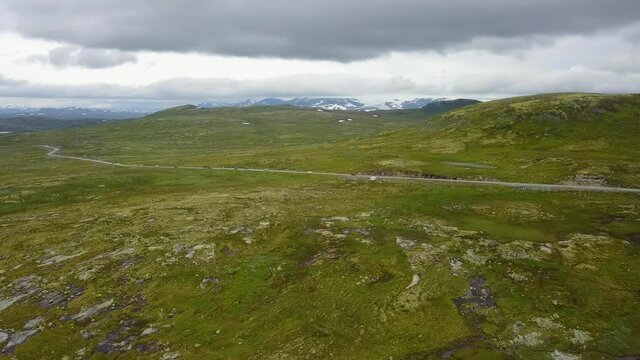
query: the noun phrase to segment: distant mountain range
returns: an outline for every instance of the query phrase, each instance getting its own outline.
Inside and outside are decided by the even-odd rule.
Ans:
[[[0,118],[20,118],[24,117],[35,118],[33,117],[49,118],[61,120],[76,120],[80,119],[97,120],[116,120],[123,119],[138,118],[148,114],[150,112],[136,111],[114,110],[93,108],[71,107],[55,108],[51,107],[39,108],[35,108],[16,106],[0,106]]]
[[[478,101],[461,99],[455,100],[447,100],[443,98],[416,98],[412,100],[404,101],[396,99],[377,104],[367,104],[354,98],[321,97],[315,98],[303,97],[289,99],[273,98],[248,99],[238,102],[221,102],[209,101],[198,104],[199,108],[241,107],[262,106],[290,106],[314,108],[328,110],[374,111],[379,110],[409,110],[424,109],[430,115],[473,103]],[[0,118],[5,120],[2,124],[2,131],[20,131],[22,126],[26,126],[23,130],[38,130],[50,127],[59,128],[57,127],[77,126],[78,124],[71,122],[57,124],[44,122],[47,120],[61,120],[88,121],[84,124],[90,124],[96,121],[105,121],[140,118],[153,112],[152,111],[116,110],[94,108],[72,107],[62,107],[58,108],[50,107],[35,108],[9,105],[10,106],[0,106]],[[20,119],[24,120],[23,125],[16,126]]]
[[[206,101],[198,104],[198,107],[203,108],[236,107],[263,106],[277,106],[288,105],[302,107],[309,107],[330,110],[359,110],[363,111],[386,110],[418,109],[434,102],[444,100],[444,98],[418,98],[407,101],[403,101],[396,99],[378,104],[367,104],[355,98],[333,98],[329,97],[309,98],[298,98],[287,99],[277,98],[268,98],[248,99],[238,102],[226,102]]]

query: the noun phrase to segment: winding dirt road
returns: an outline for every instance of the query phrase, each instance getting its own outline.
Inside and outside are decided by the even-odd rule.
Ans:
[[[640,189],[632,188],[626,188],[572,185],[527,183],[494,181],[454,179],[441,179],[403,176],[377,176],[361,174],[351,174],[327,172],[289,170],[243,168],[211,167],[181,166],[141,165],[116,163],[103,160],[82,157],[61,155],[57,154],[61,149],[53,146],[43,145],[43,147],[49,149],[47,156],[57,158],[70,159],[120,167],[133,168],[166,169],[181,169],[198,170],[221,171],[234,171],[257,172],[313,175],[339,177],[343,178],[363,180],[376,180],[401,181],[443,183],[477,185],[488,185],[535,190],[560,191],[578,191],[599,192],[632,193],[640,194]]]

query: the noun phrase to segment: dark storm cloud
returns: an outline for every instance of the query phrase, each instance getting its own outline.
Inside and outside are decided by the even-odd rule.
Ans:
[[[346,61],[372,57],[392,51],[445,50],[451,47],[485,45],[489,48],[522,47],[532,42],[569,34],[586,34],[625,26],[637,21],[640,13],[640,0],[533,0],[527,1],[505,0],[460,0],[456,1],[408,0],[270,0],[194,0],[172,1],[142,0],[3,0],[0,6],[5,21],[0,26],[28,36],[68,42],[88,48],[109,48],[127,51],[147,50],[164,51],[193,51],[242,56],[269,56],[290,58],[327,59]]]

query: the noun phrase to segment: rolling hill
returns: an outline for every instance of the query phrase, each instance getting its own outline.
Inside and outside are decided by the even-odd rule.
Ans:
[[[151,115],[141,120],[73,130],[73,136],[68,132],[48,134],[38,142],[60,144],[70,154],[89,154],[114,159],[134,148],[140,160],[165,165],[209,165],[351,172],[378,174],[421,174],[428,176],[552,183],[577,183],[640,187],[640,148],[636,140],[639,135],[637,116],[640,98],[636,95],[551,94],[510,99],[468,105],[474,101],[462,100],[432,104],[418,110],[379,112],[325,112],[289,107],[268,107],[201,109],[191,106],[174,108]],[[456,107],[460,108],[440,115],[442,111]]]

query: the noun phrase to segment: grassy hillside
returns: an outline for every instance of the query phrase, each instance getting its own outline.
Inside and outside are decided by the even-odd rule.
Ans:
[[[230,164],[243,161],[247,158],[277,159],[286,163],[288,154],[307,148],[316,149],[322,145],[330,145],[367,137],[420,123],[424,119],[411,116],[357,112],[336,112],[290,107],[263,107],[208,109],[199,109],[193,106],[183,106],[166,110],[139,120],[54,132],[43,133],[13,138],[17,141],[38,144],[52,143],[61,145],[67,153],[97,156],[113,159],[132,156],[141,161],[171,165],[181,163],[194,165],[207,164]]]
[[[568,183],[640,187],[640,143],[636,140],[640,134],[640,95],[550,94],[489,102],[468,106],[434,117],[421,116],[417,111],[368,113],[318,112],[313,110],[283,107],[202,110],[192,107],[180,107],[155,114],[142,120],[33,136],[28,141],[35,143],[58,143],[70,154],[95,156],[112,160],[171,165],[210,165],[391,174],[423,174],[429,176],[553,183]]]
[[[421,172],[447,176],[555,183],[569,182],[602,183],[611,185],[640,186],[640,125],[640,95],[609,96],[605,95],[561,94],[516,98],[474,105],[427,120],[420,126],[390,132],[371,138],[350,142],[327,150],[323,155],[335,159],[347,152],[362,172]]]
[[[32,134],[0,135],[0,196],[0,357],[30,359],[319,359],[613,359],[640,354],[640,197],[630,194],[530,191],[497,187],[377,182],[299,175],[154,168],[121,168],[66,159],[49,159],[37,144],[62,145],[65,153],[94,156],[129,163],[200,165],[253,164],[286,168],[403,172],[418,171],[473,177],[482,176],[560,181],[583,164],[604,164],[611,170],[605,181],[634,184],[637,124],[638,96],[550,95],[479,104],[429,119],[394,113],[350,113],[281,108],[199,110],[192,107],[175,108],[140,120]],[[587,139],[604,139],[608,147],[588,152]],[[563,162],[547,161],[555,155]]]

